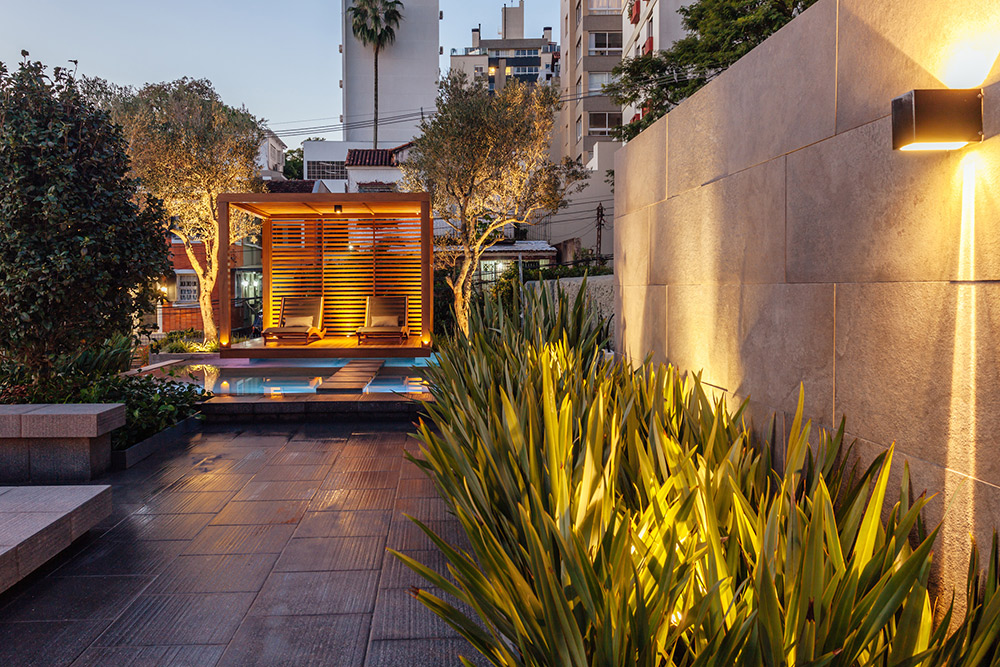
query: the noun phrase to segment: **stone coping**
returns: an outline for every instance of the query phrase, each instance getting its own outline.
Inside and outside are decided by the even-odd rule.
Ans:
[[[431,395],[426,393],[418,394],[344,394],[328,393],[324,394],[297,394],[278,397],[262,395],[224,395],[215,397],[202,405],[202,412],[208,421],[259,420],[274,420],[315,419],[351,417],[365,419],[383,419],[414,418],[422,412],[422,401],[431,401]]]
[[[111,487],[106,485],[87,485],[83,486],[34,486],[14,487],[0,486],[0,593],[9,588],[46,562],[111,514],[112,510]]]
[[[125,425],[126,417],[125,405],[120,403],[102,404],[84,404],[34,404],[0,405],[0,438],[95,438],[109,433],[115,429]]]

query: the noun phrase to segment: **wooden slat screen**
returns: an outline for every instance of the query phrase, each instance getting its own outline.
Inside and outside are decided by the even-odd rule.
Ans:
[[[324,323],[328,336],[350,336],[364,323],[366,296],[409,296],[408,318],[412,336],[422,332],[422,310],[420,236],[421,224],[419,217],[400,219],[375,219],[271,220],[271,229],[270,278],[270,302],[266,318],[269,326],[277,316],[282,296],[324,296]]]

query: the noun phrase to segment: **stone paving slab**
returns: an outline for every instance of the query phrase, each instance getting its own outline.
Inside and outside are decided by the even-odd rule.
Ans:
[[[115,503],[111,515],[54,562],[0,597],[0,665],[297,665],[402,666],[457,665],[461,654],[477,665],[485,664],[455,632],[410,596],[409,587],[425,583],[385,550],[391,546],[441,572],[446,571],[444,559],[425,535],[402,515],[406,512],[426,518],[429,526],[452,543],[466,549],[464,535],[418,467],[404,461],[404,453],[416,451],[410,423],[206,424],[201,432],[183,435],[150,460],[101,480],[111,485]],[[0,582],[6,562],[17,557],[0,545]],[[0,487],[0,504],[14,507],[19,500]]]

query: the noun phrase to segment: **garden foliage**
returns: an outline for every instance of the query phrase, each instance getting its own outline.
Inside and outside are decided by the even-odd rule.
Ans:
[[[997,665],[1000,609],[996,544],[983,579],[975,562],[970,566],[969,611],[949,635],[950,615],[936,627],[928,582],[937,530],[924,527],[920,512],[929,499],[911,495],[905,464],[898,492],[890,491],[891,448],[864,469],[848,468],[843,425],[836,432],[816,431],[801,419],[801,404],[789,434],[784,473],[774,472],[767,443],[757,443],[743,421],[743,405],[731,413],[724,399],[711,399],[697,377],[647,363],[636,371],[604,354],[608,327],[587,308],[583,290],[574,302],[540,289],[508,311],[489,302],[473,313],[472,334],[444,344],[428,374],[436,403],[426,405],[430,420],[419,428],[424,457],[413,459],[426,471],[465,530],[472,551],[459,550],[417,522],[447,556],[448,574],[437,573],[403,554],[396,554],[437,589],[413,592],[494,665],[647,665],[651,666],[752,665]]]
[[[56,67],[49,76],[41,63],[25,59],[13,73],[0,63],[0,212],[0,358],[26,366],[36,378],[50,373],[58,357],[98,344],[114,332],[130,333],[137,318],[156,304],[155,281],[169,271],[164,214],[159,202],[144,196],[137,180],[130,178],[124,135],[107,114],[83,98],[71,73]]]

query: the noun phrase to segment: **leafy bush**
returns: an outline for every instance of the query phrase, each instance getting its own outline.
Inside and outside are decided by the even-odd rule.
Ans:
[[[636,372],[601,353],[608,327],[591,313],[582,290],[574,302],[541,291],[515,300],[514,317],[489,302],[473,315],[472,336],[444,343],[427,375],[436,403],[426,406],[431,422],[419,428],[425,460],[414,459],[432,478],[469,538],[472,552],[457,549],[417,522],[448,558],[450,577],[442,576],[401,553],[396,555],[440,590],[472,609],[469,615],[428,590],[414,593],[495,665],[896,665],[997,664],[1000,621],[999,566],[995,544],[986,577],[969,579],[969,612],[950,635],[951,616],[934,629],[927,583],[937,529],[926,531],[919,516],[928,499],[911,497],[906,466],[898,496],[885,522],[881,519],[893,454],[891,448],[862,472],[845,467],[851,452],[843,443],[843,430],[816,433],[801,418],[801,404],[789,434],[786,470],[780,475],[772,470],[768,443],[757,443],[742,419],[743,405],[731,413],[723,399],[711,400],[696,376],[684,378],[675,369],[645,365]]]
[[[145,197],[137,181],[129,176],[130,166],[122,130],[81,94],[71,72],[56,67],[49,76],[43,64],[26,60],[12,73],[0,62],[0,206],[0,356],[29,368],[34,378],[52,373],[56,358],[95,345],[114,332],[130,332],[137,317],[152,310],[156,297],[154,281],[169,270],[166,218],[159,201]]]

